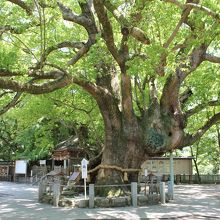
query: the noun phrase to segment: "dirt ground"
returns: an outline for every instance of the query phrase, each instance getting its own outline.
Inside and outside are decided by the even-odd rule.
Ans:
[[[134,208],[133,207],[113,208],[82,209],[74,208],[76,209],[55,207],[45,204],[38,203],[38,187],[25,184],[19,184],[7,182],[0,182],[0,220],[11,219],[11,220],[22,219],[28,219],[45,220],[49,219],[54,220],[91,219],[170,219],[182,219],[186,220],[195,219],[220,219],[220,185],[181,185],[175,186],[175,196],[174,200],[164,205],[158,205]]]

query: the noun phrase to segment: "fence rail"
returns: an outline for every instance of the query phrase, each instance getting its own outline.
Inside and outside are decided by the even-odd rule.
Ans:
[[[200,179],[199,180],[199,176],[195,174],[193,175],[188,175],[182,174],[184,175],[176,175],[174,176],[174,180],[176,184],[182,183],[195,184],[201,183],[202,184],[220,184],[220,176],[219,174],[215,175],[200,175]],[[11,175],[5,176],[4,174],[4,176],[0,176],[0,181],[12,181],[25,183],[29,183],[33,182],[33,178],[27,177],[28,178],[17,176],[16,176],[15,180],[14,177]],[[167,182],[169,179],[169,175],[163,175],[162,181]],[[144,182],[144,178],[143,180],[140,182]],[[98,186],[96,187],[100,187],[102,186]]]
[[[193,176],[187,175],[181,175],[180,178],[181,178],[181,182],[184,183],[196,183],[213,184],[220,183],[220,175],[199,175],[201,176],[195,175],[191,175]],[[200,176],[200,180],[199,178]]]
[[[193,175],[188,175],[182,174],[184,175],[176,175],[174,176],[174,180],[176,184],[182,183],[195,184],[220,184],[220,175],[201,175],[199,176],[195,174]],[[167,181],[169,179],[169,175],[164,175],[163,179],[165,179],[162,181]]]

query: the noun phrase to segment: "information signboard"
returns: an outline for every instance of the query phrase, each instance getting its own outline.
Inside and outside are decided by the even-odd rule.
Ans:
[[[15,165],[15,174],[25,174],[26,176],[27,170],[27,161],[25,160],[16,160]]]
[[[46,165],[46,160],[40,160],[39,163],[40,161],[40,165]]]
[[[81,162],[81,168],[82,174],[82,178],[85,179],[87,178],[87,168],[88,162],[84,157],[83,160]]]
[[[84,190],[85,200],[86,198],[86,184],[87,172],[87,168],[88,162],[84,157],[83,160],[81,162],[81,167],[82,177],[84,180]]]

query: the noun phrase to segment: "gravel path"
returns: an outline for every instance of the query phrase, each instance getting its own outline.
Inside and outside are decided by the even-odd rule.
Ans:
[[[38,188],[30,185],[5,182],[0,182],[0,220],[10,219],[17,220],[17,219],[56,220],[91,219],[139,219],[137,220],[146,219],[181,219],[185,220],[196,219],[220,219],[220,185],[181,185],[175,186],[175,200],[164,205],[156,205],[152,206],[135,208],[131,207],[117,208],[84,209],[58,208],[48,205],[38,203],[37,197],[38,195]]]

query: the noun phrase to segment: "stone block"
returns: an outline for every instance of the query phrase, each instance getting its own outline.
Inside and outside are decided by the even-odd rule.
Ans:
[[[138,206],[144,206],[148,204],[149,203],[149,199],[148,196],[142,195],[138,195],[138,200],[137,198]]]
[[[106,208],[110,207],[109,199],[108,198],[96,197],[94,203],[95,201],[95,207],[99,207]]]
[[[121,207],[128,206],[128,198],[126,197],[112,197],[114,198],[109,198],[109,201],[110,207]]]
[[[82,208],[88,208],[89,204],[89,199],[74,199],[73,202],[73,207]]]

